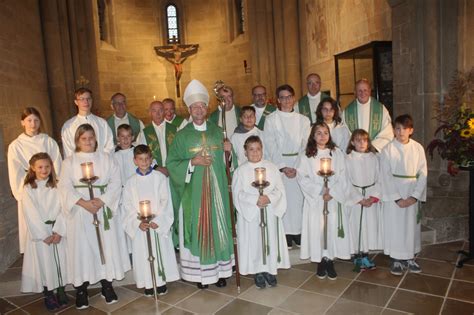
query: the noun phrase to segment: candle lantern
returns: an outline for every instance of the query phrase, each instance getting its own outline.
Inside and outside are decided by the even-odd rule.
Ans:
[[[328,187],[328,181],[330,176],[334,175],[334,172],[332,171],[331,164],[331,158],[327,157],[323,157],[325,158],[320,158],[320,163],[319,168],[318,175],[323,177],[324,183],[324,190],[327,191]],[[324,200],[323,209],[323,218],[324,228],[323,226],[324,234],[324,250],[327,250],[327,239],[328,213],[329,215],[328,206],[328,202]]]
[[[142,218],[147,218],[151,216],[152,214],[150,203],[150,200],[142,200],[144,201],[139,201],[139,213]]]
[[[262,260],[264,265],[266,265],[266,258],[269,253],[268,247],[268,243],[266,235],[267,224],[266,219],[265,210],[265,206],[260,209],[260,226],[261,230],[262,248]],[[265,188],[271,184],[266,180],[266,168],[262,167],[258,167],[254,169],[255,181],[251,185],[259,190],[259,196],[262,196]]]
[[[89,179],[87,180],[94,178],[94,173],[93,162],[85,162],[80,164],[81,165],[82,175],[84,179]]]
[[[320,171],[321,175],[328,175],[332,172],[331,167],[331,158],[321,158],[320,161]]]
[[[254,169],[255,178],[255,182],[259,184],[260,185],[264,184],[266,181],[266,169],[263,167],[258,167]]]

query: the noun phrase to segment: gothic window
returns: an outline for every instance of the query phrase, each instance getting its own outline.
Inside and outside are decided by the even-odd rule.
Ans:
[[[115,42],[115,34],[114,21],[112,0],[97,0],[98,25],[99,37],[101,41],[109,44],[114,46]]]
[[[166,6],[166,15],[167,43],[180,43],[181,41],[180,23],[179,19],[180,17],[178,13],[178,9],[176,5],[174,4],[170,4]]]
[[[245,21],[244,17],[244,0],[235,0],[234,3],[235,3],[236,13],[236,26],[237,34],[239,35],[244,33],[244,25]]]
[[[105,0],[97,0],[98,13],[99,19],[99,32],[100,40],[103,41],[107,41],[107,33],[106,4]]]

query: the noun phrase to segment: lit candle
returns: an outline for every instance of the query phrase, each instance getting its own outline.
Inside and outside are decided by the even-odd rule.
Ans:
[[[93,162],[85,162],[80,164],[81,166],[83,178],[88,179],[90,179],[95,176],[94,175]]]
[[[150,200],[142,200],[144,201],[139,201],[139,206],[140,216],[144,217],[148,217],[151,216],[152,212],[151,211]]]
[[[266,180],[266,169],[263,167],[257,167],[259,168],[255,168],[255,181],[259,184],[263,184]]]
[[[327,174],[331,173],[331,158],[321,158],[320,161],[320,172],[323,174]]]
[[[156,96],[154,94],[153,99],[156,100]]]

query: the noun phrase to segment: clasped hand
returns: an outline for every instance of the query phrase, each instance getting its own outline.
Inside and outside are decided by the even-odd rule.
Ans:
[[[98,212],[100,208],[102,208],[104,205],[103,201],[98,198],[95,198],[91,200],[85,200],[81,198],[77,203],[78,205],[82,207],[86,210],[92,214],[94,214]]]
[[[158,227],[158,225],[154,222],[147,223],[145,222],[141,222],[139,226],[139,227],[142,231],[146,231],[148,228],[157,229]]]
[[[417,200],[416,199],[412,197],[409,197],[405,199],[401,199],[396,202],[399,207],[402,208],[406,208],[411,206],[417,202]]]
[[[48,245],[54,244],[58,244],[61,240],[62,236],[56,233],[54,231],[53,234],[44,239],[43,242]]]
[[[259,196],[259,197],[257,201],[257,206],[261,208],[266,207],[269,203],[270,205],[270,201],[267,195],[263,195]]]

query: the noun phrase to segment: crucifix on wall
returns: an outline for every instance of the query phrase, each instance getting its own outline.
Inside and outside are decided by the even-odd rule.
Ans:
[[[177,97],[180,98],[180,86],[179,82],[183,71],[183,64],[186,59],[190,56],[197,53],[199,45],[197,44],[179,44],[175,41],[173,44],[164,46],[158,46],[154,47],[155,51],[158,56],[163,57],[168,61],[173,64],[175,72],[175,80]]]

